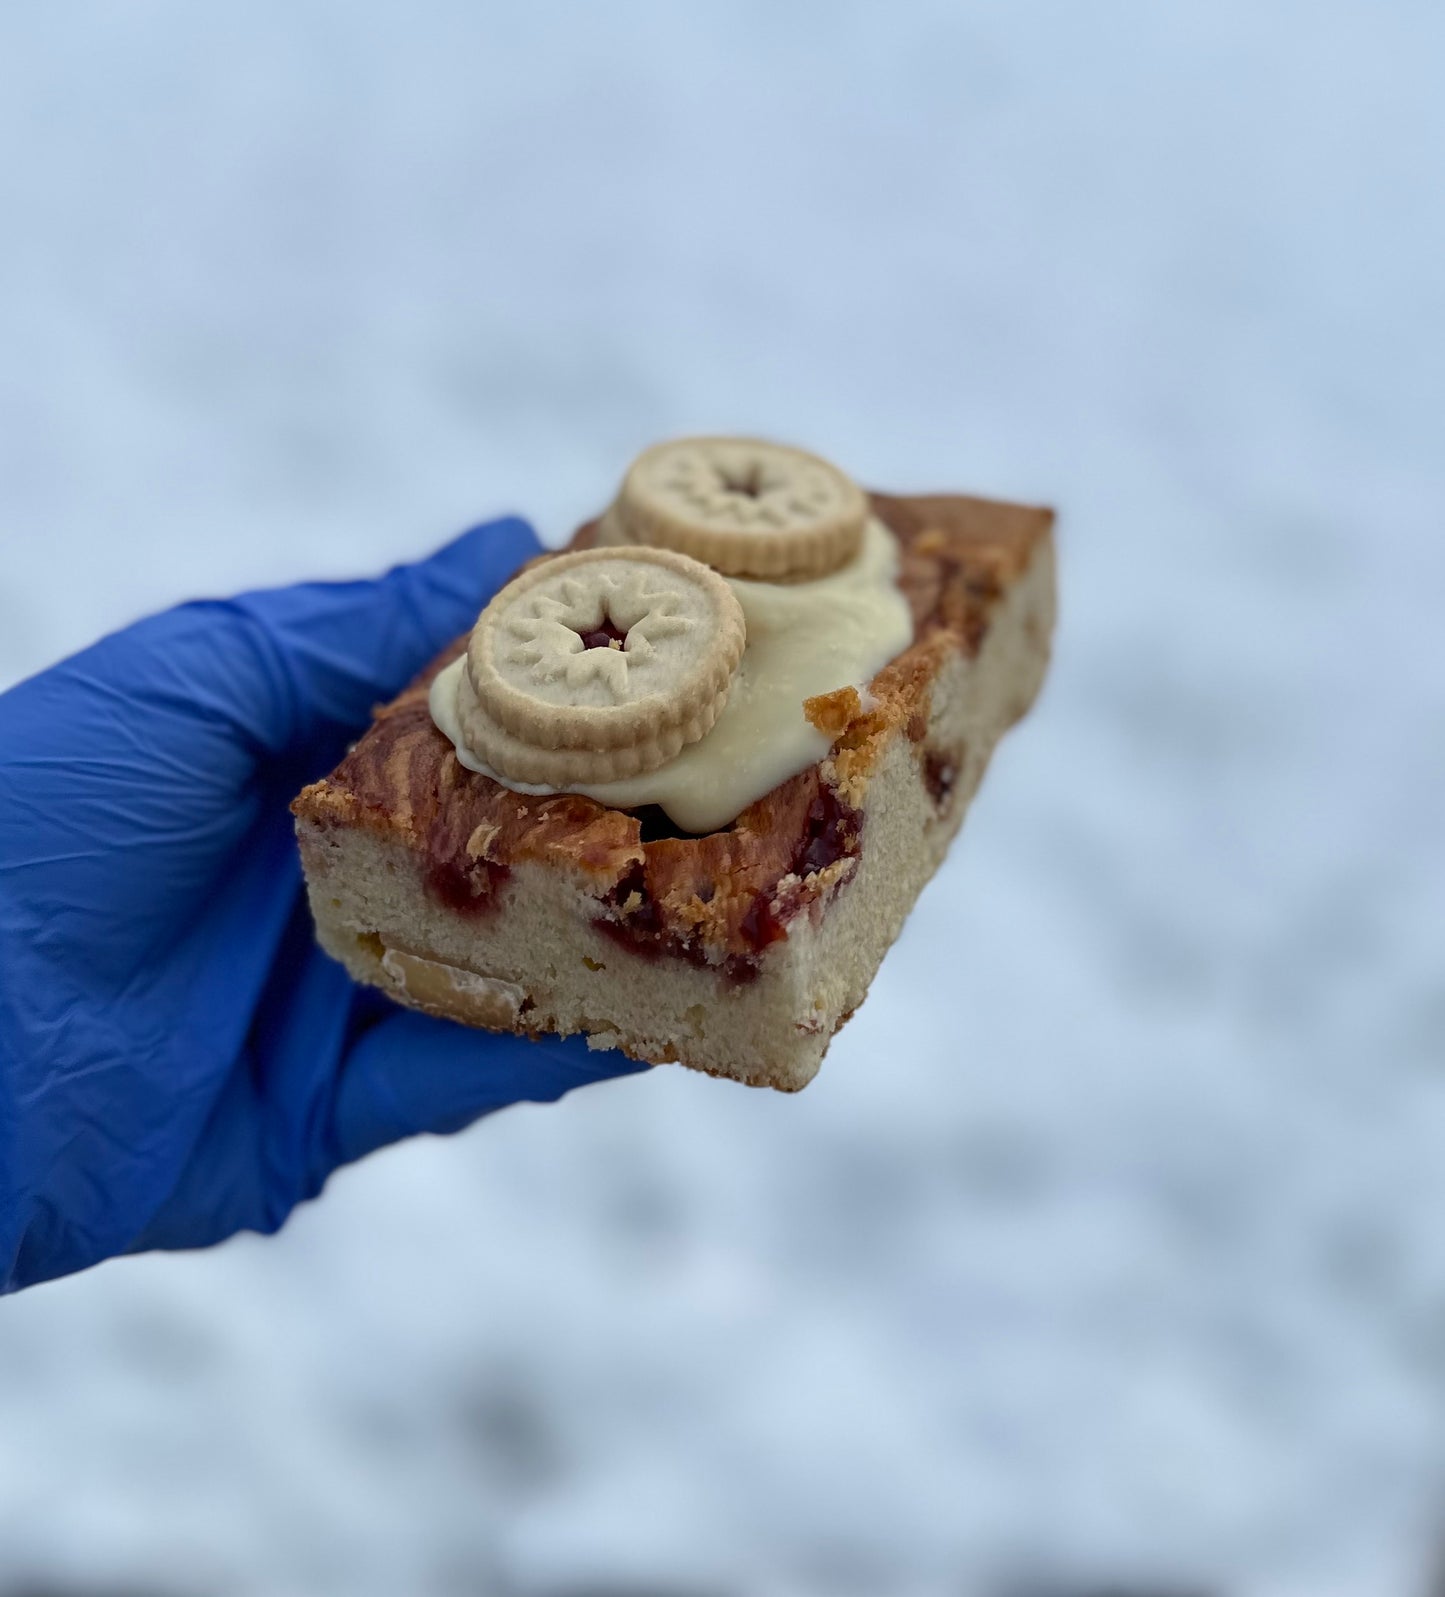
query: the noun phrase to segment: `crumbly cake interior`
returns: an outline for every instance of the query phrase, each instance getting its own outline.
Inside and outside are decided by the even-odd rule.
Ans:
[[[829,758],[779,786],[723,830],[698,837],[677,835],[661,815],[611,810],[581,796],[526,797],[462,768],[426,709],[430,678],[465,645],[461,639],[391,704],[330,777],[304,790],[294,806],[319,938],[356,975],[412,1005],[497,1030],[587,1032],[595,1044],[793,1091],[813,1076],[833,1034],[857,1005],[918,892],[942,859],[1000,734],[1029,707],[1045,670],[1054,604],[1050,512],[955,496],[873,497],[871,504],[901,542],[900,584],[915,614],[916,642],[874,678],[866,705],[851,688],[808,703],[810,718],[836,739]],[[582,529],[573,547],[589,545],[596,523]]]

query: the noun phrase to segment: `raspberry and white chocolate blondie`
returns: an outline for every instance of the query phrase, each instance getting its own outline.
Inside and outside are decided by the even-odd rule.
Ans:
[[[357,976],[410,1005],[492,1030],[577,1032],[653,1063],[666,1061],[790,1091],[811,1080],[833,1035],[858,1005],[919,891],[942,860],[999,737],[1031,704],[1046,669],[1054,606],[1051,512],[960,496],[868,496],[825,460],[749,439],[685,439],[652,447],[632,465],[611,508],[579,531],[569,551],[532,562],[489,603],[475,626],[390,705],[329,777],[305,789],[293,804],[319,940]]]

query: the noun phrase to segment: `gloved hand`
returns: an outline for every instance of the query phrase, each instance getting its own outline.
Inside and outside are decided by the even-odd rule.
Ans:
[[[314,945],[287,803],[298,789],[333,765],[370,713],[471,622],[486,599],[539,544],[526,524],[510,519],[472,530],[429,559],[371,582],[313,584],[185,605],[131,626],[0,696],[0,1291],[59,1276],[125,1251],[207,1245],[245,1228],[270,1233],[340,1165],[410,1133],[456,1131],[484,1113],[517,1101],[552,1101],[577,1084],[638,1069],[617,1054],[590,1053],[581,1038],[537,1042],[479,1033],[394,1007],[352,980]]]

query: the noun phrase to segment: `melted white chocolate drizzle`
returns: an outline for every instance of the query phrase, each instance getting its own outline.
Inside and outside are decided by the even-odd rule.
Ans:
[[[719,829],[782,782],[826,757],[831,740],[806,721],[803,701],[849,685],[864,689],[876,673],[913,642],[911,610],[896,583],[899,559],[896,539],[878,519],[870,518],[859,554],[844,567],[812,581],[778,583],[728,578],[746,617],[747,641],[728,699],[711,730],[657,770],[621,780],[556,788],[510,781],[497,775],[467,747],[458,708],[474,698],[464,655],[437,674],[429,693],[433,721],[453,743],[461,764],[516,791],[532,794],[580,793],[615,809],[657,804],[681,829],[698,834]]]

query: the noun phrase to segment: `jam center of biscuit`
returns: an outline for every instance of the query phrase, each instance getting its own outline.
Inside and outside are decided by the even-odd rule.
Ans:
[[[761,464],[753,462],[740,469],[718,466],[718,474],[723,491],[754,499],[760,498],[768,485],[764,482]]]
[[[601,623],[595,628],[588,630],[573,628],[581,638],[585,650],[611,648],[622,649],[625,645],[629,629],[618,628],[609,612],[604,611]]]

